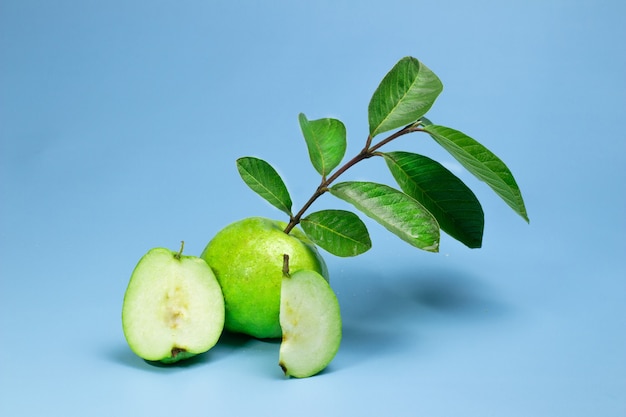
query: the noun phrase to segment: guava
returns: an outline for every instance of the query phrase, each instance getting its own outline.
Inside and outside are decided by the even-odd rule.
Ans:
[[[280,338],[282,334],[279,318],[283,260],[285,254],[289,256],[291,272],[295,272],[301,269],[315,271],[328,281],[328,272],[326,264],[315,246],[299,228],[293,228],[288,235],[284,230],[287,223],[260,217],[251,217],[232,223],[217,233],[202,252],[201,257],[210,265],[222,289],[225,302],[225,329],[232,332],[247,334],[257,338]]]
[[[283,331],[283,336],[279,354],[279,365],[287,376],[302,378],[312,376],[322,371],[334,358],[339,348],[342,336],[342,323],[338,299],[326,280],[315,271],[300,270],[292,274],[284,276],[281,291],[280,323]]]

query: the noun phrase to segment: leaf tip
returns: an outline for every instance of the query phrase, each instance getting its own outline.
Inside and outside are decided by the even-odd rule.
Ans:
[[[437,241],[432,244],[432,245],[421,248],[426,251],[434,253],[438,253],[439,251],[439,241]]]

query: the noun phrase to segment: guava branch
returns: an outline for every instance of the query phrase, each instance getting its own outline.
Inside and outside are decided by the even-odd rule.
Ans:
[[[355,156],[338,169],[328,178],[324,178],[313,194],[300,210],[292,217],[284,230],[287,234],[300,222],[303,215],[318,198],[328,191],[329,186],[350,168],[360,162],[373,156],[377,155],[376,151],[385,145],[403,135],[417,131],[424,131],[420,126],[420,121],[406,126],[402,129],[392,134],[371,147],[372,136],[368,136],[365,147]]]
[[[316,200],[327,191],[329,186],[341,175],[347,170],[359,162],[372,156],[374,156],[367,149],[363,149],[360,153],[353,158],[336,171],[333,175],[322,181],[320,185],[317,188],[315,192],[298,212],[291,218],[289,223],[283,231],[288,234],[300,221],[303,215]]]

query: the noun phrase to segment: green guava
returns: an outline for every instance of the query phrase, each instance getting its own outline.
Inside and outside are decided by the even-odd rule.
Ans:
[[[232,332],[243,333],[259,338],[280,338],[282,334],[279,320],[281,285],[283,274],[283,257],[286,253],[289,257],[290,272],[295,272],[302,269],[315,271],[328,280],[328,273],[326,265],[316,247],[301,230],[294,228],[289,234],[283,233],[287,223],[259,217],[253,217],[238,221],[227,226],[216,234],[200,255],[212,268],[221,286],[225,302],[225,329]]]

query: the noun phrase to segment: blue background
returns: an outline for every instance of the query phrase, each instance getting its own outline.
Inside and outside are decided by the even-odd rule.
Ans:
[[[626,261],[625,233],[626,7],[622,1],[337,1],[1,1],[0,8],[0,416],[250,415],[607,416],[626,416]],[[415,250],[367,219],[374,246],[369,253],[345,260],[325,254],[343,312],[344,338],[339,354],[323,374],[304,380],[285,380],[277,364],[278,344],[227,336],[212,351],[178,367],[155,367],[134,356],[124,341],[120,317],[123,294],[136,261],[152,246],[175,248],[185,239],[187,254],[199,254],[212,236],[229,222],[250,216],[285,217],[244,186],[233,163],[239,156],[254,155],[271,162],[286,180],[296,206],[302,205],[317,184],[296,119],[300,111],[310,118],[337,117],[348,126],[348,156],[360,150],[367,135],[367,104],[377,84],[396,61],[407,54],[419,58],[443,80],[444,91],[427,116],[434,122],[459,129],[485,144],[507,163],[521,186],[531,221],[528,225],[485,186],[465,173],[425,135],[406,136],[387,148],[423,153],[443,162],[465,179],[484,205],[486,221],[483,249],[471,250],[444,236],[439,255]],[[369,159],[344,177],[390,182],[382,160]],[[325,195],[316,207],[346,208],[342,202]]]

